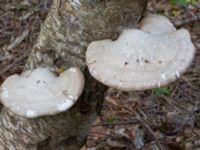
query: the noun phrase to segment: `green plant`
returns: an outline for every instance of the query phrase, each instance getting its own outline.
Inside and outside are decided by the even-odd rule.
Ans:
[[[188,5],[189,4],[196,5],[198,1],[199,0],[170,0],[170,3],[173,5],[181,6],[184,7]]]
[[[171,95],[172,91],[171,88],[167,87],[160,87],[162,88],[157,88],[153,89],[153,93],[157,96],[164,95]]]
[[[18,4],[16,7],[16,10],[19,11],[23,11],[28,9],[28,7],[22,4]]]
[[[111,117],[107,118],[106,122],[109,124],[113,124],[114,123],[116,119],[114,117]]]

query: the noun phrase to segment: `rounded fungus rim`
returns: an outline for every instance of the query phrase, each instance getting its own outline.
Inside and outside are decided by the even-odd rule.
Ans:
[[[34,70],[29,70],[24,72],[20,75],[13,75],[9,77],[5,80],[1,86],[0,91],[0,100],[3,105],[10,110],[16,114],[28,118],[34,118],[42,116],[53,115],[62,112],[66,111],[72,107],[76,102],[80,96],[84,87],[84,77],[82,73],[79,69],[74,67],[62,72],[59,76],[55,76],[48,68],[38,68]]]
[[[165,21],[170,21],[162,16],[155,15],[153,20],[157,27],[159,24],[159,19],[161,19],[161,23],[160,25],[163,30],[158,31],[152,31],[156,28],[152,28],[151,23],[147,31],[142,31],[145,26],[144,21],[140,29],[128,29],[123,32],[119,38],[115,41],[108,40],[96,41],[90,43],[86,52],[86,61],[90,74],[96,79],[107,86],[115,88],[124,91],[132,91],[143,90],[160,87],[168,84],[174,81],[179,78],[182,73],[184,73],[191,63],[193,59],[195,53],[195,49],[191,41],[190,33],[187,30],[183,29],[176,30],[175,27],[168,23],[169,28],[166,31],[163,26]],[[148,19],[147,23],[152,19]]]

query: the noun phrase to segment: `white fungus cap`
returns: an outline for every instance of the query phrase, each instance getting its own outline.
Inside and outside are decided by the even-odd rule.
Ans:
[[[71,68],[67,70],[62,73],[57,77],[50,71],[46,68],[38,68],[32,71],[27,71],[19,75],[13,75],[6,79],[2,85],[0,89],[0,100],[2,104],[13,112],[21,116],[29,118],[33,118],[46,115],[52,115],[68,110],[72,105],[76,103],[77,100],[81,94],[84,87],[84,77],[81,71],[77,68]]]
[[[160,35],[170,33],[176,31],[176,29],[169,19],[163,16],[159,15],[151,14],[149,14],[141,21],[140,25],[140,29],[143,31],[153,34]]]
[[[191,37],[187,30],[183,29],[178,30],[174,30],[175,28],[172,24],[163,22],[170,22],[167,18],[160,16],[155,15],[152,20],[147,18],[142,25],[143,29],[133,29],[125,30],[117,41],[105,40],[92,42],[89,46],[86,53],[86,62],[90,72],[93,77],[104,84],[117,89],[124,91],[128,91],[143,90],[163,86],[179,78],[181,74],[185,71],[192,61],[195,53],[195,49],[191,41]],[[155,23],[157,28],[152,28]],[[165,26],[171,27],[166,30]],[[144,23],[148,23],[145,25]]]

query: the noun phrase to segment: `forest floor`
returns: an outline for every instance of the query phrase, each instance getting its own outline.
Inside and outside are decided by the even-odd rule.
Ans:
[[[147,150],[200,150],[200,21],[196,21],[200,16],[200,2],[195,5],[190,5],[183,7],[172,5],[166,0],[149,0],[147,13],[150,12],[164,15],[171,19],[174,24],[180,28],[185,28],[189,30],[191,34],[192,40],[196,48],[196,53],[194,61],[188,70],[179,80],[168,86],[161,88],[139,92],[124,93],[110,88],[106,94],[101,114],[97,118],[91,130],[86,143],[82,150],[132,150],[136,149]],[[31,2],[27,0],[0,0],[0,83],[12,74],[22,72],[26,61],[30,52],[31,48],[35,42],[40,30],[40,28],[48,12],[51,0],[31,0]]]

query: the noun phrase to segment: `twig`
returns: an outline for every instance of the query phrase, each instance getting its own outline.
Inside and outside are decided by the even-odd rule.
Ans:
[[[96,135],[95,134],[103,135],[112,136],[112,135],[107,133],[95,131],[91,131],[90,134]]]
[[[138,119],[144,128],[145,127],[148,131],[153,137],[156,143],[156,144],[160,150],[163,150],[163,148],[161,144],[160,143],[160,142],[156,136],[153,131],[148,124],[149,123],[145,123],[147,122],[141,118],[138,118]]]
[[[136,116],[138,120],[144,128],[146,128],[148,131],[153,137],[156,143],[156,144],[160,150],[163,150],[163,148],[161,144],[160,143],[160,142],[154,133],[154,132],[150,127],[146,121],[141,118],[139,114],[135,111],[133,111],[128,108],[126,109],[131,112]]]
[[[148,130],[148,131],[153,137],[157,145],[160,150],[163,150],[162,145],[161,146],[160,142],[155,135],[153,131],[145,120],[143,120],[137,112],[128,108],[129,107],[118,105],[120,104],[114,104],[116,107],[123,108],[131,113],[131,114],[136,116],[136,118],[141,125],[146,129]]]
[[[171,99],[168,98],[164,96],[160,96],[160,98],[164,99],[168,104],[174,108],[177,112],[181,112],[176,106]]]
[[[44,9],[47,9],[48,0],[45,0],[44,5]]]
[[[29,32],[29,30],[24,30],[26,31],[23,31],[22,35],[16,38],[14,42],[6,48],[8,49],[6,50],[10,50],[16,47],[28,36]]]
[[[122,125],[128,125],[138,123],[138,119],[132,119],[132,121],[125,122],[113,123],[102,123],[94,125],[93,126],[93,127],[100,126],[109,126]]]
[[[1,71],[0,70],[0,74],[3,74],[15,65],[22,60],[28,57],[30,55],[28,53],[24,55],[16,60],[11,64],[9,65]]]
[[[181,21],[177,20],[179,21],[176,20],[172,20],[173,24],[178,28],[179,28],[186,25],[196,22],[200,21],[200,13],[199,13],[197,14],[196,14],[190,17],[191,18],[182,19]]]
[[[0,15],[0,19],[1,18],[11,13],[11,11],[7,11],[9,12],[5,12],[4,14]]]
[[[144,118],[144,120],[147,120],[147,115],[138,107],[137,106],[138,113],[139,111],[140,115],[141,113]]]
[[[171,102],[174,108],[176,107],[178,111],[179,110],[178,112],[182,112],[174,105],[178,105],[179,107],[180,108],[185,111],[188,112],[186,108],[181,104],[180,104],[175,101],[170,100],[172,101]],[[164,96],[161,97],[164,98],[166,100],[168,100],[170,99]],[[168,101],[168,102],[169,102],[170,101]]]
[[[182,78],[191,88],[195,90],[200,90],[198,88],[194,87],[190,81],[184,76],[182,76]]]
[[[23,21],[28,19],[30,16],[34,14],[34,11],[30,11],[32,12],[29,12],[26,14],[20,17],[21,22],[23,19]]]

